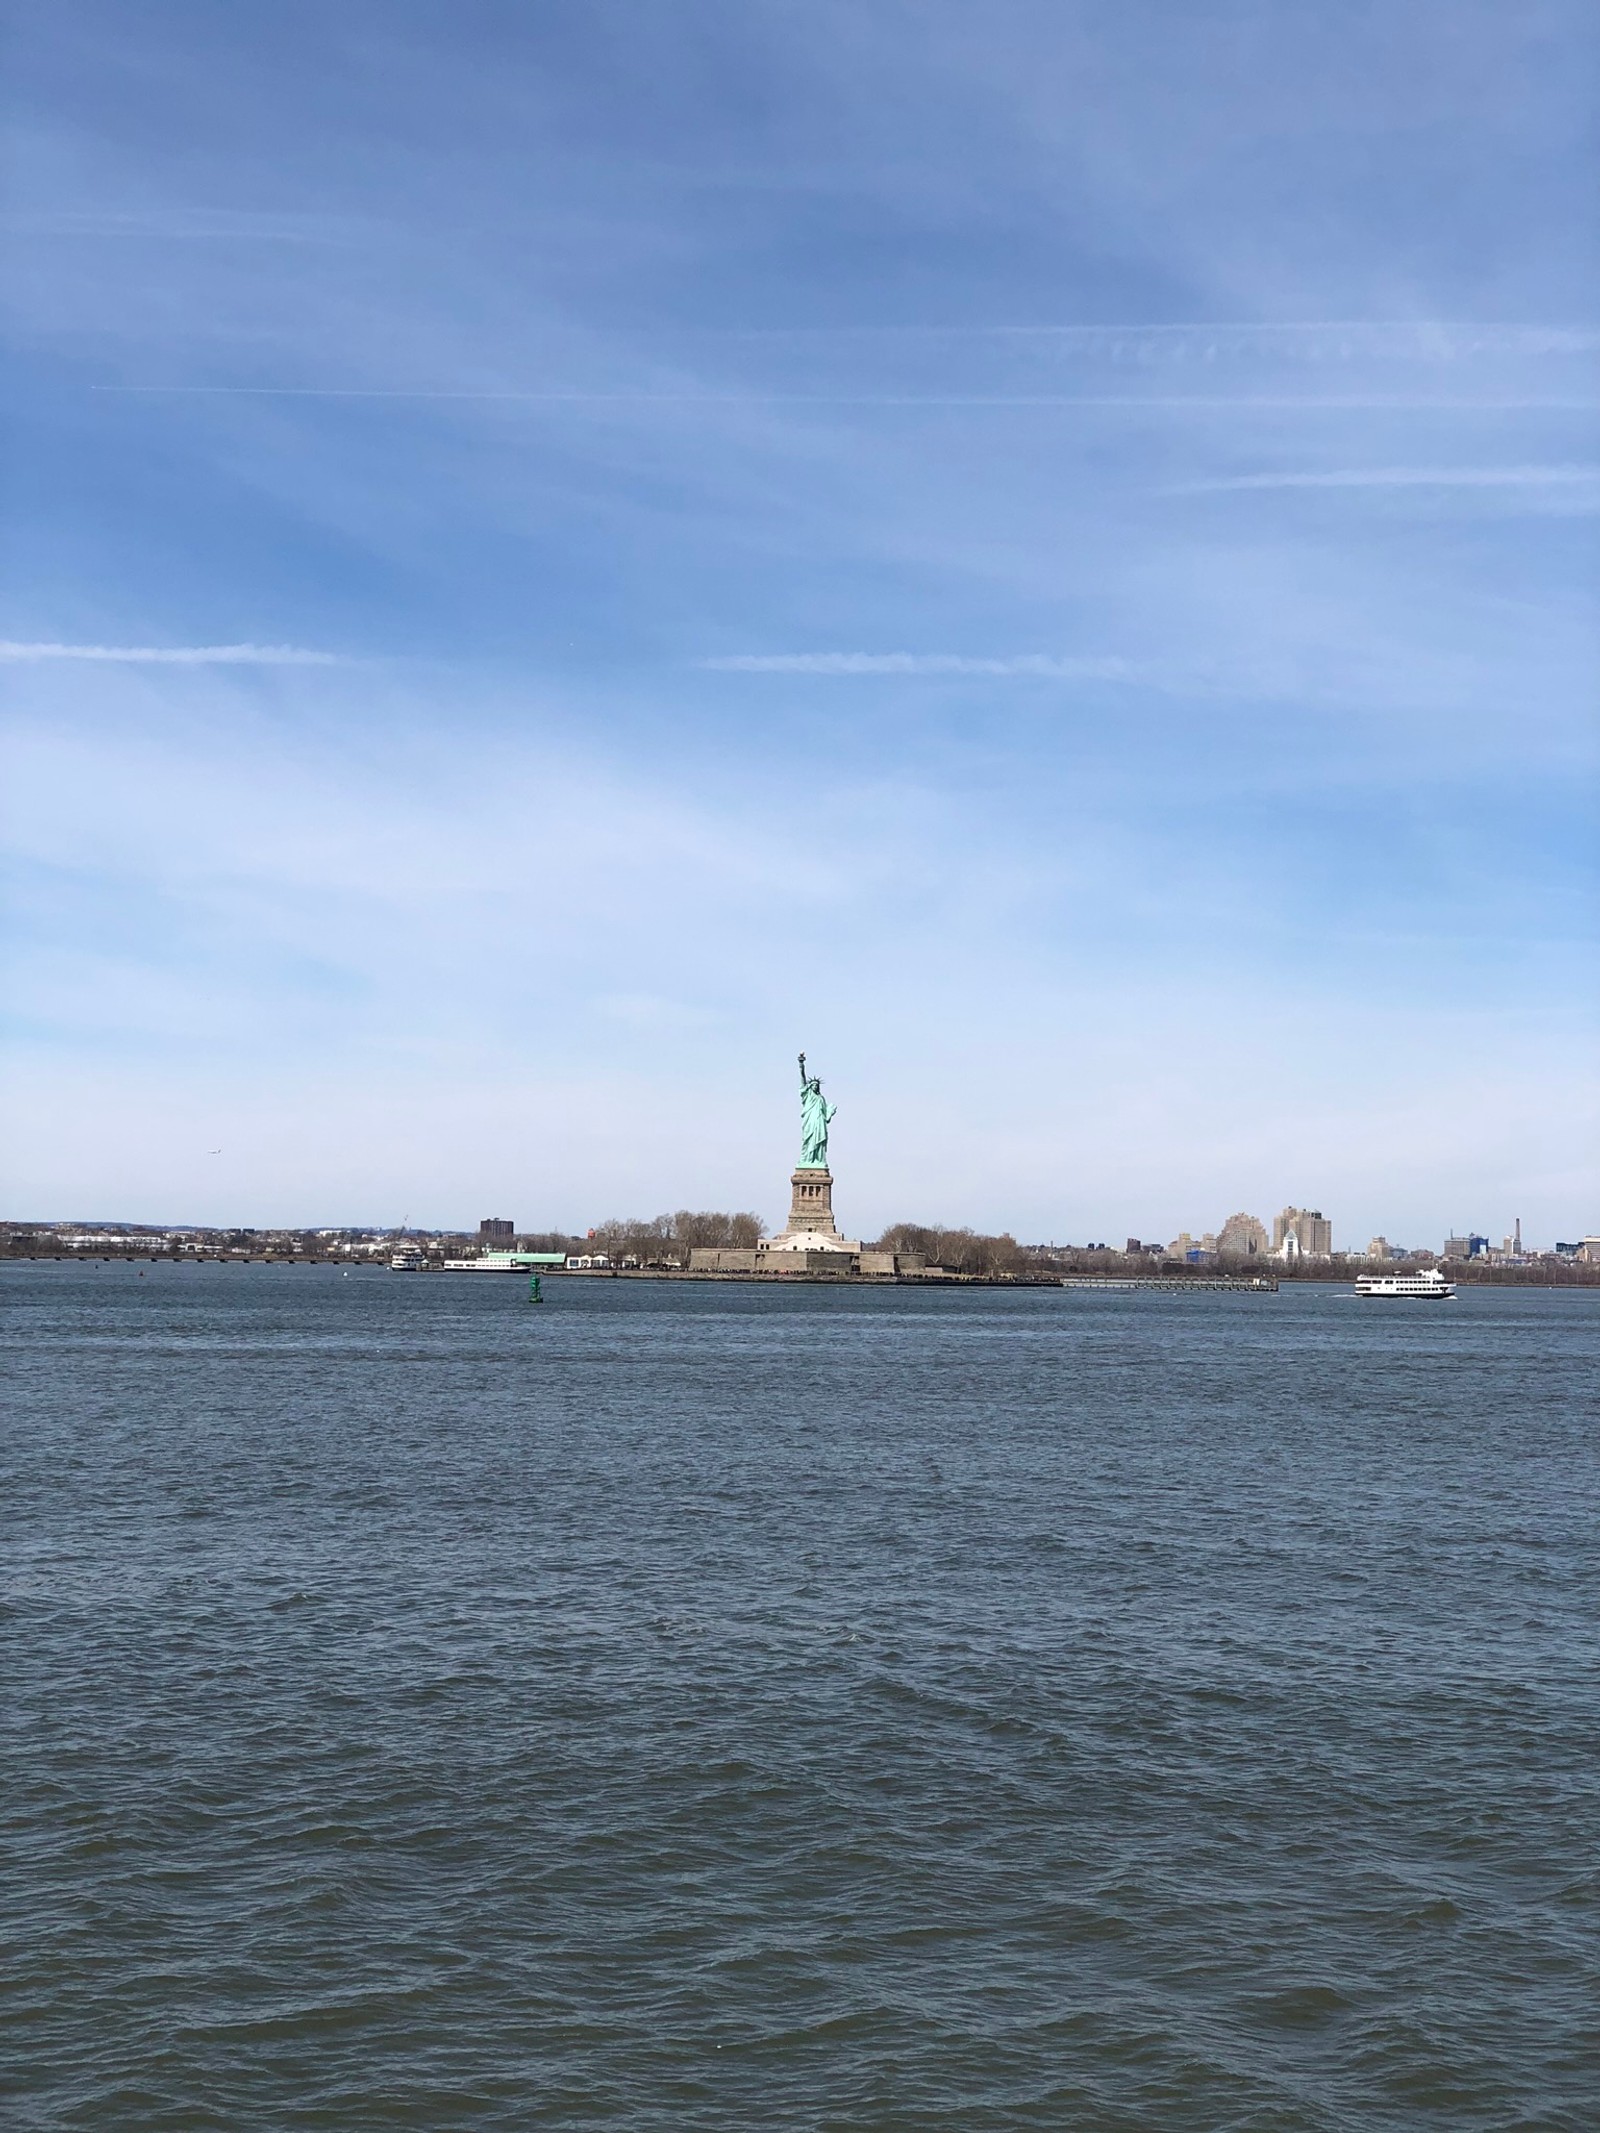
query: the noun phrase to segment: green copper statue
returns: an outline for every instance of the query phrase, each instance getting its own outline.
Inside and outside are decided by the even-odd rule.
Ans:
[[[823,1096],[820,1078],[807,1076],[805,1054],[798,1055],[801,1080],[802,1144],[798,1169],[827,1169],[829,1127],[838,1107],[828,1105]]]

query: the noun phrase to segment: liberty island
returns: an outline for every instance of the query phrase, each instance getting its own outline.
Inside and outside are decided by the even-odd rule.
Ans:
[[[829,1164],[830,1129],[838,1111],[824,1096],[820,1076],[808,1073],[806,1054],[799,1053],[801,1136],[799,1161],[791,1175],[791,1205],[786,1227],[749,1250],[717,1248],[691,1252],[690,1271],[699,1273],[776,1274],[815,1273],[871,1273],[892,1275],[898,1271],[893,1253],[864,1252],[861,1240],[845,1237],[837,1227],[832,1201],[833,1176]]]
[[[905,1248],[903,1241],[887,1236],[875,1247],[841,1233],[833,1210],[833,1178],[829,1155],[831,1128],[839,1110],[824,1095],[821,1077],[809,1071],[805,1052],[798,1054],[801,1120],[800,1158],[790,1176],[791,1200],[788,1219],[783,1229],[749,1246],[722,1245],[690,1248],[686,1272],[692,1276],[898,1280],[971,1280],[971,1275],[951,1276],[943,1266],[930,1266],[921,1250]],[[1060,1286],[1059,1272],[1010,1270],[1003,1278],[1006,1286]],[[1226,1275],[1204,1285],[1261,1294],[1277,1288],[1275,1279],[1259,1276],[1246,1282]],[[1188,1272],[1179,1286],[1196,1288],[1196,1280]],[[1156,1286],[1147,1276],[1138,1286]]]
[[[838,1111],[824,1099],[820,1077],[808,1074],[805,1053],[799,1055],[801,1111],[801,1157],[791,1177],[791,1209],[785,1229],[758,1247],[758,1261],[780,1255],[802,1255],[807,1271],[859,1271],[862,1243],[842,1236],[837,1227],[832,1204],[833,1179],[828,1160],[830,1126]],[[797,1258],[779,1260],[774,1270],[802,1262]]]

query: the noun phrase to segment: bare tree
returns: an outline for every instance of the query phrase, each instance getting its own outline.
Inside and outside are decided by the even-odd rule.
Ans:
[[[690,1251],[701,1248],[754,1247],[763,1232],[761,1217],[749,1211],[736,1212],[679,1210],[673,1215],[662,1214],[654,1218],[611,1218],[597,1226],[585,1242],[589,1251],[606,1256],[614,1265],[647,1267],[687,1266]]]
[[[922,1257],[927,1264],[940,1266],[951,1272],[984,1276],[1015,1275],[1023,1270],[1027,1255],[1008,1232],[997,1236],[985,1236],[970,1229],[902,1223],[891,1226],[872,1248]]]
[[[678,1263],[673,1245],[671,1218],[662,1214],[652,1220],[641,1218],[611,1218],[597,1225],[587,1241],[589,1252],[607,1257],[615,1266],[632,1264],[644,1267]]]
[[[687,1250],[699,1248],[751,1248],[758,1242],[762,1232],[761,1217],[749,1212],[735,1213],[679,1210],[673,1218],[674,1239]]]

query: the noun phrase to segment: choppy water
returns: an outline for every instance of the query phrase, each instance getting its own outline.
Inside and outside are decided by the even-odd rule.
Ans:
[[[1407,1310],[1302,1287],[1264,1298],[872,1293],[556,1281],[536,1311],[516,1281],[293,1268],[5,1267],[10,1386],[3,1441],[9,2124],[84,2129],[673,2127],[1222,2129],[1591,2128],[1600,2123],[1598,1297],[1496,1290]]]

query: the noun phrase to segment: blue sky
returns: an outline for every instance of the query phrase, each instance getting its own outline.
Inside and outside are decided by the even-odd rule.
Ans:
[[[17,1214],[565,1226],[689,1204],[783,1212],[802,1044],[836,1100],[836,1204],[852,1231],[918,1217],[1061,1239],[1170,1235],[1292,1202],[1324,1208],[1342,1244],[1512,1225],[1543,1241],[1596,1226],[1596,530],[1599,493],[1593,20],[1575,5],[790,5],[787,1],[98,6],[59,0],[10,9],[5,652],[7,1202]]]

